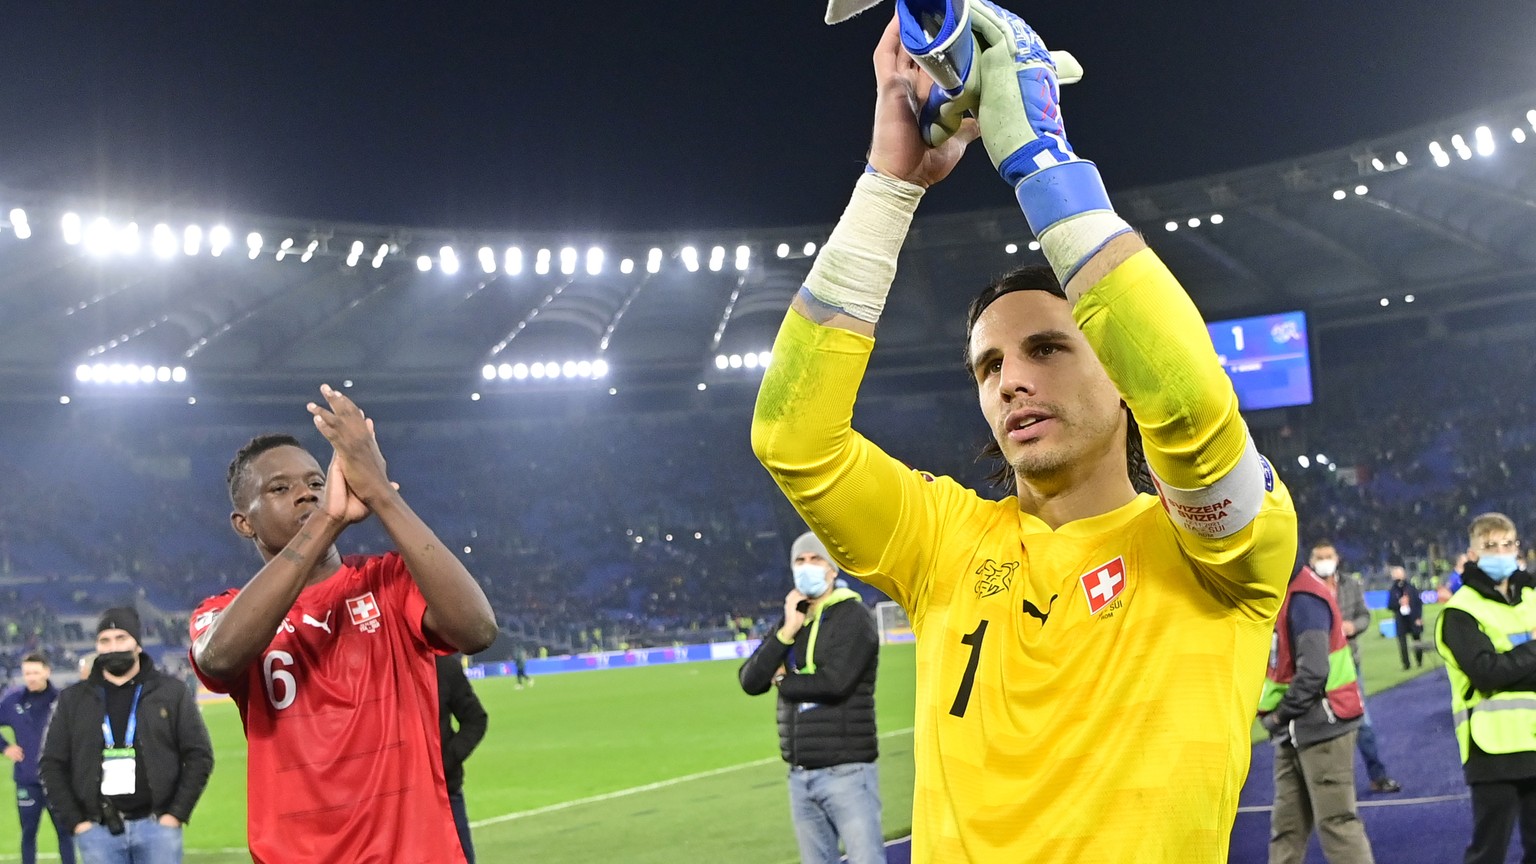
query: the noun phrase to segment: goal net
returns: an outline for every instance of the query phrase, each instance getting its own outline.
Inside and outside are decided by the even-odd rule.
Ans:
[[[876,606],[879,635],[881,644],[906,643],[914,642],[915,638],[908,616],[898,603],[891,601],[883,601]]]

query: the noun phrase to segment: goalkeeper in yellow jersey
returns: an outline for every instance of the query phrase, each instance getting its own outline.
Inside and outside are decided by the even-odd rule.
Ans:
[[[1022,20],[988,3],[972,0],[978,114],[938,148],[925,147],[917,118],[932,82],[900,48],[899,23],[893,20],[874,56],[878,89],[869,166],[785,318],[755,407],[754,451],[844,570],[886,591],[906,609],[918,636],[913,861],[918,862],[1225,863],[1272,631],[1296,553],[1296,521],[1288,493],[1253,444],[1197,309],[1162,263],[1113,211],[1095,166],[1075,156],[1063,133],[1051,56]],[[978,131],[1002,177],[1009,182],[1052,267],[1017,272],[986,288],[972,306],[965,354],[981,408],[1016,495],[990,501],[946,478],[909,469],[851,429],[853,406],[910,219],[926,188],[948,175]],[[1137,492],[1148,468],[1156,495]]]

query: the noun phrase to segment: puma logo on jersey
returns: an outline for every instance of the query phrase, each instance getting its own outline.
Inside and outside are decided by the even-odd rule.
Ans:
[[[324,621],[317,620],[306,613],[302,615],[301,623],[323,630],[330,635],[332,632],[329,623],[333,610],[328,610],[326,615]]]
[[[979,599],[989,597],[1007,590],[1011,587],[1012,575],[1019,566],[1019,562],[1008,562],[1000,564],[992,560],[988,559],[974,572],[982,578],[974,585],[974,590]]]
[[[1053,594],[1048,602],[1048,608],[1042,613],[1035,604],[1026,598],[1022,600],[1022,611],[1026,614],[1039,619],[1043,627],[1047,622],[1047,620],[1054,606],[1054,601],[1060,596],[1057,594]]]

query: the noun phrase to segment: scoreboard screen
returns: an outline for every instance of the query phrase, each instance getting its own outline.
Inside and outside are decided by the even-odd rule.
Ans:
[[[1232,381],[1242,410],[1251,410],[1306,405],[1313,401],[1309,346],[1305,312],[1296,311],[1207,323],[1209,334],[1222,365]]]

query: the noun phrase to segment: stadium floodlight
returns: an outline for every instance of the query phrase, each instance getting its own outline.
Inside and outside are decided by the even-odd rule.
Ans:
[[[600,379],[606,377],[609,371],[609,365],[606,360],[600,358],[593,361],[592,368],[592,374],[595,379]],[[617,392],[611,389],[610,394],[611,395]]]
[[[177,251],[176,237],[167,223],[157,223],[152,230],[151,239],[151,249],[155,256],[163,260],[171,258]]]
[[[742,365],[742,358],[740,354],[731,354],[728,359],[729,364],[731,369],[739,369]]]
[[[1040,242],[1032,240],[1028,244],[1028,249],[1031,251],[1039,251],[1041,247]]]
[[[1381,172],[1386,170],[1385,163],[1378,157],[1373,157],[1371,161],[1372,166],[1376,171]]]
[[[544,378],[544,368],[542,363],[532,363],[529,368],[529,372],[531,379],[540,380]]]
[[[1404,151],[1399,150],[1395,154],[1395,161],[1398,166],[1408,166],[1408,157]]]
[[[481,397],[481,394],[477,392],[472,392],[470,396],[471,401],[480,401]],[[466,552],[468,551],[468,547],[466,547]]]
[[[59,403],[62,405],[66,405],[70,404],[71,400],[69,396],[65,395],[61,395],[59,398]]]
[[[576,364],[576,372],[579,377],[586,378],[591,378],[593,374],[593,365],[592,361],[583,360]]]
[[[1305,455],[1299,455],[1297,458],[1298,464],[1303,468],[1307,468],[1311,465],[1309,458]]]
[[[502,380],[507,380],[511,378],[513,373],[513,367],[507,363],[503,363],[495,368],[496,375]]]
[[[460,268],[460,262],[454,249],[450,246],[445,246],[440,248],[439,266],[443,273],[450,275],[456,275]]]
[[[536,274],[541,275],[546,275],[550,272],[551,253],[549,249],[545,248],[540,248],[536,254],[535,269]]]
[[[1464,138],[1459,133],[1452,136],[1452,145],[1456,151],[1458,156],[1464,161],[1470,159],[1472,155],[1472,150],[1466,143]]]
[[[617,388],[610,387],[607,393],[611,396],[617,396],[618,392]]]
[[[692,246],[683,246],[680,252],[680,256],[684,264],[685,268],[690,273],[697,272],[699,268],[698,250]]]
[[[1224,221],[1224,216],[1218,212],[1210,216],[1209,219],[1210,224],[1215,225],[1221,225]]]
[[[748,369],[755,369],[758,365],[758,355],[754,353],[746,353],[742,358],[743,366]]]
[[[1368,194],[1369,190],[1367,186],[1361,183],[1354,188],[1354,194],[1357,196],[1363,196]]]
[[[263,237],[260,233],[252,232],[247,235],[246,241],[248,252],[248,257],[253,260],[258,257],[264,247]]]
[[[808,242],[804,244],[802,251],[805,256],[810,256],[815,254],[818,248],[815,242],[808,241]]]
[[[136,255],[141,247],[141,241],[139,227],[136,222],[130,222],[119,231],[116,240],[116,248],[120,255]]]
[[[563,363],[560,368],[562,375],[566,378],[573,378],[577,376],[578,366],[575,361],[568,360]]]
[[[184,367],[178,366],[172,369],[171,381],[175,383],[184,383],[187,379],[187,371]]]
[[[21,208],[14,208],[8,213],[8,218],[17,238],[23,240],[28,239],[31,235],[31,231],[26,212]]]
[[[1005,245],[1004,250],[1006,254],[1010,255],[1017,254],[1019,246],[1015,243],[1009,243]]]
[[[1197,217],[1193,217],[1188,220],[1187,224],[1191,229],[1200,227],[1201,223],[1201,219]]]
[[[576,272],[578,256],[577,250],[573,247],[563,247],[560,251],[560,270],[563,275],[572,275]]]
[[[746,271],[750,265],[750,248],[746,245],[737,245],[735,252],[735,269],[738,271]]]
[[[1493,136],[1490,127],[1484,125],[1476,128],[1474,132],[1474,139],[1477,154],[1482,157],[1489,157],[1495,152],[1496,148]]]
[[[1411,303],[1415,302],[1415,295],[1409,294],[1404,296],[1404,303]]]
[[[635,264],[634,260],[630,258],[625,258],[621,260],[620,267],[620,272],[625,275],[631,274],[634,270]]]
[[[1527,121],[1531,127],[1533,131],[1536,131],[1536,109],[1532,109],[1527,111],[1525,116]]]
[[[69,245],[78,245],[83,241],[81,216],[73,212],[66,212],[61,219],[61,230],[64,241]]]
[[[513,365],[511,369],[512,377],[518,380],[526,380],[530,373],[529,365],[522,363],[518,363]]]
[[[76,367],[75,372],[75,377],[78,382],[90,382],[92,379],[92,369],[90,365],[82,364]]]
[[[359,262],[365,248],[363,241],[359,240],[355,240],[350,246],[348,255],[346,259],[346,266],[350,268],[355,268]]]
[[[491,364],[485,364],[482,368],[481,373],[484,380],[489,381],[494,380],[497,376],[497,369],[495,365]]]
[[[294,244],[294,240],[291,236],[283,240],[279,245],[279,249],[275,255],[275,259],[280,262],[288,253],[292,248]]]
[[[586,251],[585,262],[586,274],[593,276],[600,275],[603,269],[605,254],[601,248],[597,247],[591,247]]]
[[[720,370],[726,369],[728,365],[728,357],[723,354],[716,354],[714,362],[716,368]]]
[[[155,377],[158,382],[163,383],[170,382],[174,371],[170,367],[160,366],[156,371]]]
[[[1379,302],[1380,306],[1384,307],[1389,306],[1390,302],[1389,298],[1382,297]]]
[[[1341,189],[1336,189],[1332,194],[1333,200],[1340,201],[1344,200],[1347,196],[1346,190]]]
[[[379,247],[374,256],[371,263],[373,268],[377,269],[381,267],[383,262],[388,254],[390,248],[388,243],[382,243]]]
[[[766,350],[758,352],[758,362],[761,367],[766,368],[770,365],[772,357],[771,351]]]
[[[560,364],[554,361],[549,361],[544,364],[544,370],[546,378],[555,379],[559,377],[561,370]]]
[[[483,273],[488,274],[494,273],[497,269],[496,257],[494,251],[489,247],[481,247],[476,254]]]
[[[1324,454],[1318,453],[1315,457],[1316,462],[1320,464],[1326,464],[1328,461],[1327,457]]]
[[[1177,221],[1169,220],[1165,225],[1165,230],[1170,233],[1178,230],[1178,225]]]
[[[776,249],[776,256],[781,259],[785,258],[789,255],[790,249],[789,244],[785,243],[779,243]]]
[[[210,253],[212,257],[221,257],[224,251],[228,248],[232,241],[232,234],[229,228],[223,225],[215,225],[209,232]]]
[[[520,247],[514,246],[510,246],[504,251],[503,262],[503,268],[505,273],[510,276],[516,276],[521,274],[523,267],[523,255]]]
[[[1450,158],[1448,154],[1439,144],[1439,142],[1434,142],[1431,147],[1431,154],[1435,165],[1440,168],[1447,167],[1450,163]]]
[[[703,391],[707,390],[707,384],[703,382],[699,382],[695,388],[699,391]]]
[[[113,232],[110,222],[104,217],[98,217],[85,228],[83,243],[85,249],[88,254],[99,257],[104,257],[112,252],[114,244]],[[174,252],[174,237],[170,241]]]
[[[122,379],[124,383],[133,384],[137,384],[140,378],[141,368],[132,364],[128,364],[123,367],[123,374]]]
[[[307,245],[301,256],[301,263],[307,263],[312,260],[321,242],[317,239],[312,239]]]
[[[421,272],[426,272],[431,270],[432,264],[431,257],[424,255],[420,255],[416,261],[417,269]]]
[[[198,225],[188,225],[183,232],[183,253],[190,257],[200,254],[203,237],[203,230]]]
[[[724,264],[725,254],[725,250],[723,246],[714,246],[711,250],[709,261],[709,269],[713,272],[719,272],[722,268]]]
[[[664,254],[660,248],[651,248],[647,255],[647,273],[654,274],[659,272]]]
[[[102,363],[96,363],[91,366],[91,376],[90,380],[97,383],[106,383],[108,375],[108,367]]]
[[[1526,140],[1527,136],[1524,129],[1515,126],[1511,133],[1512,140],[1517,144],[1523,144]]]

